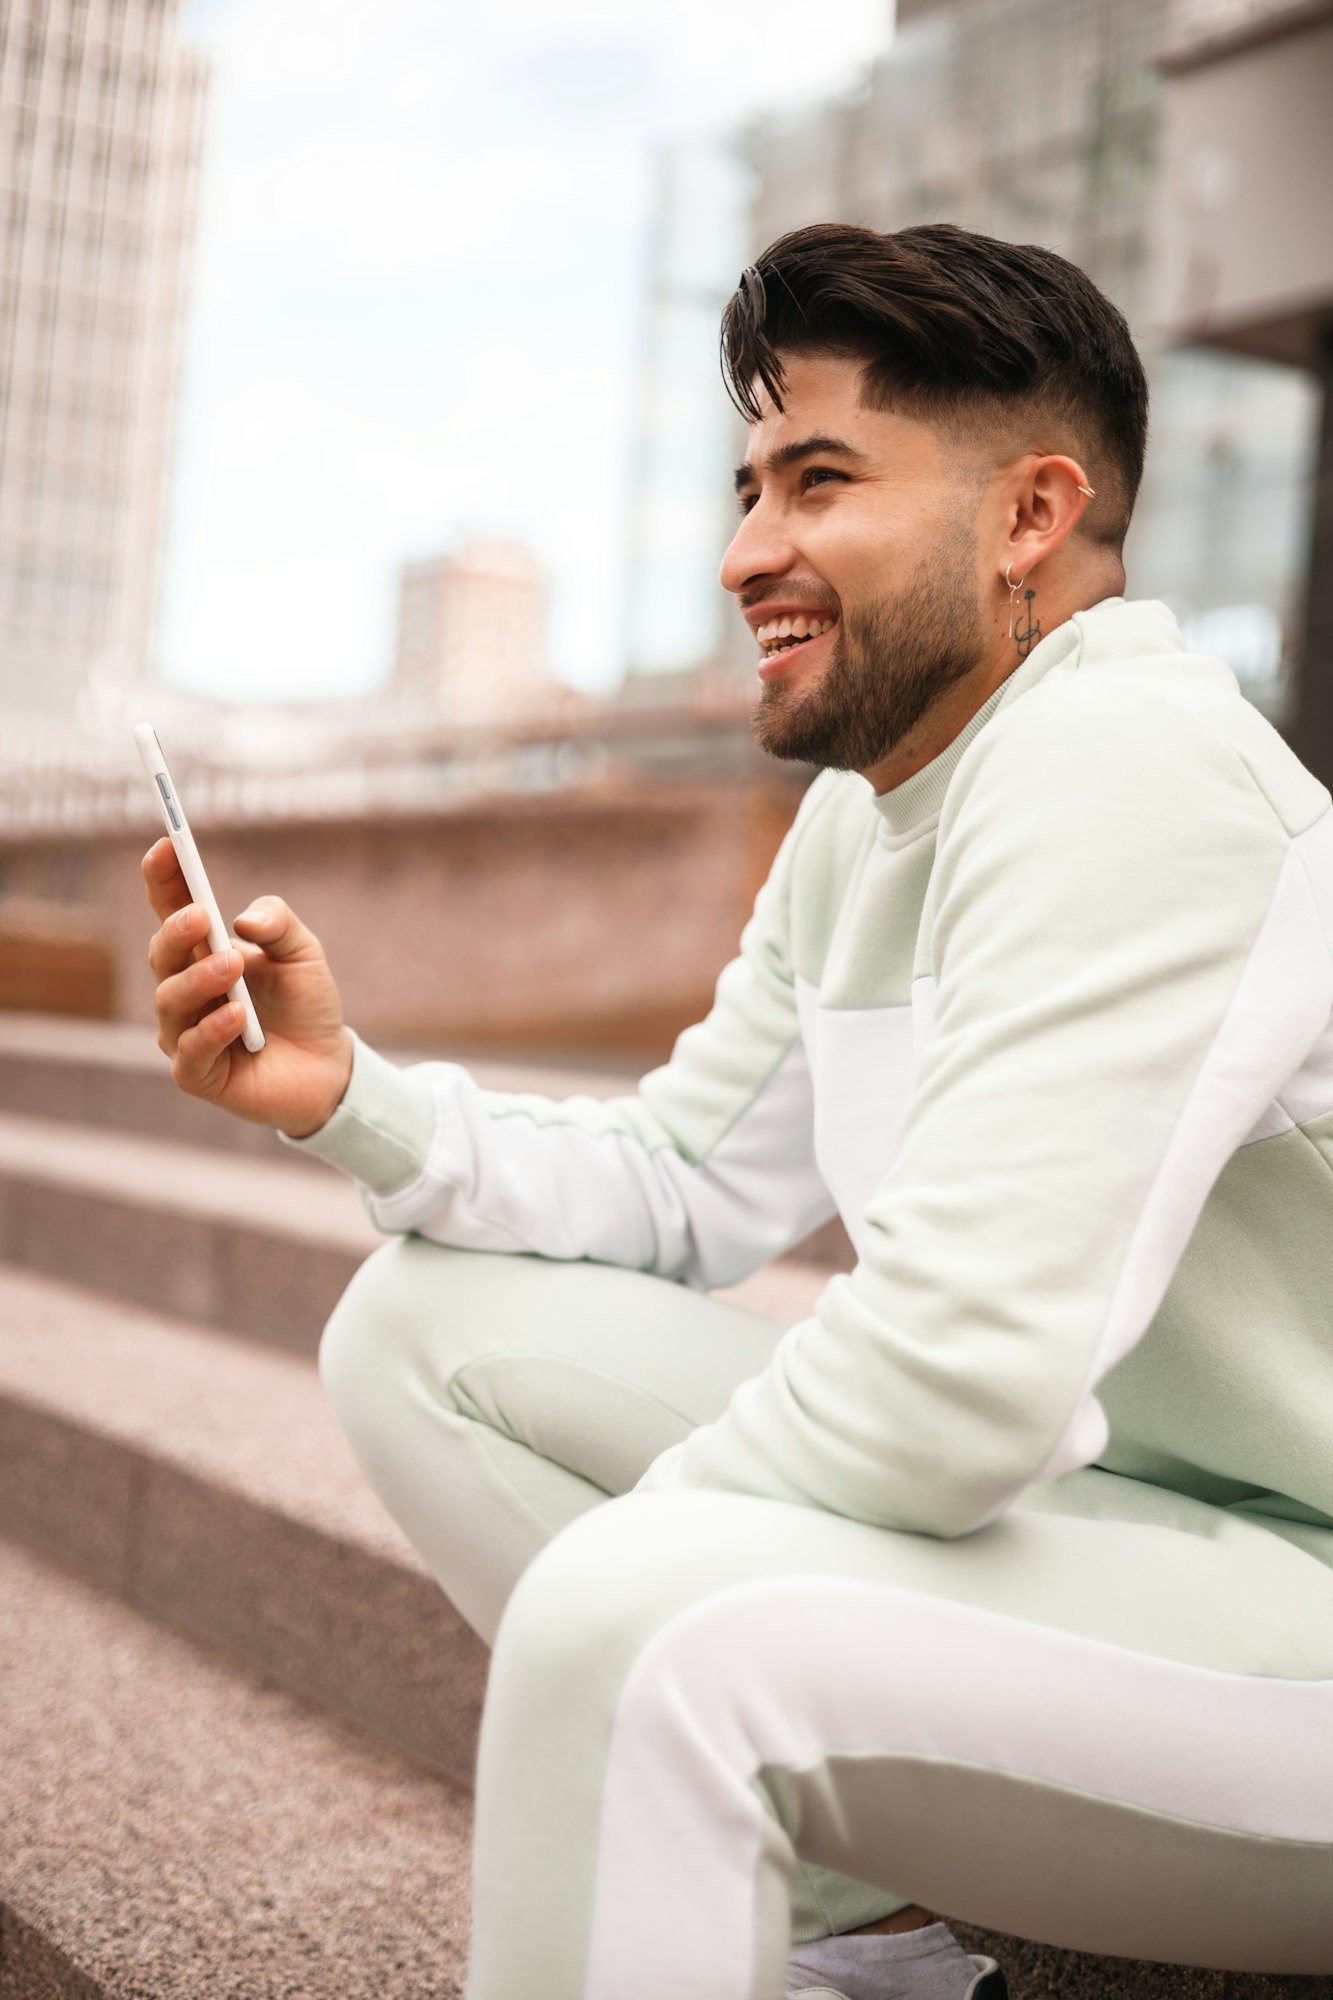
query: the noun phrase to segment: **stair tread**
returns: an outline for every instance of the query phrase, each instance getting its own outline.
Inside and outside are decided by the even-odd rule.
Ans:
[[[19,1266],[0,1264],[0,1398],[35,1404],[304,1522],[419,1569],[419,1558],[369,1488],[341,1433],[310,1360],[239,1336],[170,1317]],[[719,1295],[777,1317],[798,1318],[828,1279],[817,1267],[772,1267]]]
[[[41,1061],[75,1063],[144,1072],[155,1078],[166,1074],[167,1064],[150,1026],[130,1021],[99,1021],[17,1010],[0,1012],[0,1057],[12,1055]],[[634,1090],[638,1078],[633,1072],[465,1053],[459,1056],[484,1089],[561,1095],[582,1094],[603,1098]],[[387,1047],[376,1042],[382,1054],[401,1064],[449,1057]]]
[[[229,1221],[345,1248],[372,1248],[383,1239],[366,1214],[353,1180],[313,1159],[294,1172],[285,1160],[231,1154],[178,1141],[120,1132],[101,1127],[0,1112],[0,1171],[36,1183],[110,1194],[177,1214],[200,1215],[211,1221]]]
[[[6,1940],[5,1990],[27,1991],[21,1954],[55,1954],[109,2000],[148,1995],[154,2000],[259,2000],[452,2000],[460,1991],[467,1925],[470,1817],[464,1797],[402,1758],[241,1669],[224,1664],[98,1591],[0,1539],[0,1672],[6,1691],[0,1710],[0,1900],[18,1920]]]
[[[309,1360],[194,1324],[185,1329],[166,1317],[15,1266],[0,1265],[0,1397],[40,1406],[273,1510],[413,1568],[421,1567],[413,1549],[373,1495],[342,1436]]]
[[[114,1195],[172,1215],[189,1215],[367,1255],[386,1239],[369,1218],[353,1180],[315,1160],[296,1174],[284,1163],[79,1124],[58,1122],[0,1112],[0,1179],[7,1173],[26,1182]],[[716,1294],[774,1318],[793,1320],[806,1316],[832,1273],[825,1267],[786,1259]]]

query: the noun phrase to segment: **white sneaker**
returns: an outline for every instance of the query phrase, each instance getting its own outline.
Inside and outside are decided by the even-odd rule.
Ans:
[[[965,1989],[964,2000],[1008,2000],[1007,1982],[998,1962],[989,1957],[975,1954],[968,1954],[976,1971],[976,1976]]]
[[[788,1969],[787,2000],[1009,2000],[1006,1979],[995,1959],[966,1953],[944,1923],[936,1922],[913,1931],[856,1937],[838,1936],[793,1947]]]
[[[1008,2000],[1007,1982],[997,1962],[991,1958],[974,1954],[968,1954],[976,1971],[975,1976],[964,1990],[963,2000]],[[827,1986],[788,1986],[789,2000],[847,2000],[847,1996]]]

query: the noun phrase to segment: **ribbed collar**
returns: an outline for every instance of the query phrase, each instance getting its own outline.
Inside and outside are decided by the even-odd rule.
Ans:
[[[1094,651],[1150,649],[1179,650],[1181,642],[1176,624],[1166,607],[1153,601],[1129,603],[1116,595],[1070,617],[1048,634],[966,723],[959,733],[936,758],[901,784],[882,794],[872,794],[872,803],[881,820],[880,840],[894,846],[920,834],[937,820],[955,770],[967,748],[1000,707],[1008,705],[1050,671],[1092,644]],[[1135,627],[1132,634],[1124,629],[1128,623]]]
[[[873,803],[883,822],[881,836],[894,844],[923,830],[938,818],[954,770],[969,744],[985,725],[1000,704],[1009,683],[1007,679],[973,715],[959,733],[937,757],[905,781],[883,794],[873,794]]]

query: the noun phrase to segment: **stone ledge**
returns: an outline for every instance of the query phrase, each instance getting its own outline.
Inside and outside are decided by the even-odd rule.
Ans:
[[[203,1329],[190,1330],[47,1279],[0,1267],[0,1529],[42,1549],[138,1607],[304,1696],[350,1718],[470,1787],[488,1657],[363,1481],[308,1363]]]
[[[1004,1968],[1012,2000],[1333,2000],[1333,1975],[1293,1976],[1226,1973],[1064,1951],[951,1922],[951,1927],[968,1950],[994,1957]]]
[[[227,1667],[91,1588],[47,1568],[26,1552],[0,1542],[0,1595],[7,1613],[0,1635],[5,1697],[0,1713],[0,1909],[0,1995],[17,2000],[410,2000],[458,2000],[467,1940],[470,1824],[467,1802],[441,1781],[236,1668]]]

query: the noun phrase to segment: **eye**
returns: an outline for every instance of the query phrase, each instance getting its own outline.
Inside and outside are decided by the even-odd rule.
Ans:
[[[847,475],[832,468],[814,466],[806,469],[803,475],[801,484],[803,492],[809,489],[811,482],[816,481],[832,480],[845,482]]]
[[[757,496],[754,492],[738,494],[737,501],[737,509],[742,516],[748,513],[754,506]]]

